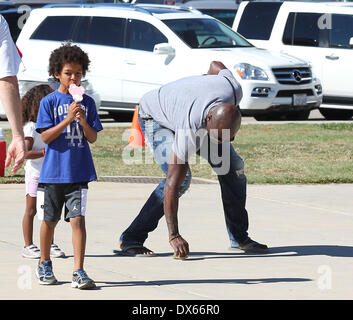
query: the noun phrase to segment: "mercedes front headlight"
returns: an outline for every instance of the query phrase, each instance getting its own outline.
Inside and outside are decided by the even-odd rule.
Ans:
[[[265,71],[258,67],[245,63],[240,63],[234,66],[234,70],[242,79],[247,80],[263,80],[267,81],[268,77]]]

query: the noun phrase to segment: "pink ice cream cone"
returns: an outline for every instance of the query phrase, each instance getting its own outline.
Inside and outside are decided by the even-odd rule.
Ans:
[[[85,92],[85,91],[84,87],[80,86],[79,87],[74,84],[71,84],[69,87],[69,92],[72,96],[75,102],[81,102],[83,99],[83,95]]]

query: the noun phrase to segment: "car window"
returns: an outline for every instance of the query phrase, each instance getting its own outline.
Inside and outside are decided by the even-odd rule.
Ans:
[[[295,13],[289,13],[286,23],[282,39],[282,42],[287,45],[293,45],[293,35],[294,29]]]
[[[30,38],[31,39],[45,40],[60,41],[72,40],[73,34],[77,20],[77,17],[73,16],[50,16],[43,20],[42,22],[34,32]]]
[[[87,32],[87,37],[86,42],[91,44],[111,46],[118,47],[123,47],[124,41],[124,33],[125,19],[120,18],[108,17],[92,17],[91,22],[88,27]]]
[[[183,40],[186,44],[192,48],[214,48],[247,47],[252,46],[251,44],[231,29],[218,21],[214,19],[206,18],[198,18],[196,19],[179,19],[163,20],[164,23]]]
[[[73,34],[73,41],[79,43],[87,43],[88,41],[88,33],[90,22],[91,24],[92,17],[88,16],[79,16],[76,25],[76,27]]]
[[[230,9],[229,10],[223,9],[197,9],[200,11],[205,14],[209,15],[221,21],[227,25],[231,27],[232,27],[236,13],[238,11]]]
[[[159,43],[167,43],[168,39],[153,25],[144,21],[132,19],[128,19],[127,26],[127,48],[138,50],[153,51],[155,45]]]
[[[353,37],[353,15],[343,14],[333,14],[331,18],[332,28],[329,29],[329,47],[338,48],[346,48],[350,49],[350,45],[349,42],[351,37]]]
[[[327,28],[319,28],[320,20],[324,15],[321,13],[299,13],[291,12],[288,17],[285,28],[282,40],[284,44],[291,45],[306,46],[317,47],[321,46],[325,46],[325,40],[327,32]]]
[[[240,20],[239,25],[237,31],[247,39],[269,40],[273,27],[275,21],[279,10],[282,4],[281,2],[277,3],[248,3],[244,10]]]

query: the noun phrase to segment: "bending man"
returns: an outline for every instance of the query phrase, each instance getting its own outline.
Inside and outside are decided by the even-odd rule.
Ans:
[[[169,233],[169,241],[174,251],[175,257],[180,258],[186,257],[189,252],[189,246],[186,240],[180,235],[177,216],[178,210],[178,199],[189,187],[191,180],[191,173],[188,163],[189,157],[196,153],[207,159],[217,175],[220,184],[227,231],[230,239],[231,247],[253,252],[266,252],[267,246],[256,242],[248,237],[248,215],[245,208],[246,198],[246,180],[243,161],[234,150],[231,143],[240,127],[241,121],[241,116],[238,105],[242,97],[242,89],[231,73],[221,62],[213,61],[207,75],[187,77],[165,85],[144,95],[139,105],[139,120],[141,128],[147,141],[153,149],[155,159],[166,175],[166,179],[161,182],[153,192],[136,218],[120,237],[121,254],[132,256],[153,256],[154,252],[142,246],[149,235],[157,226],[159,219],[165,215]]]

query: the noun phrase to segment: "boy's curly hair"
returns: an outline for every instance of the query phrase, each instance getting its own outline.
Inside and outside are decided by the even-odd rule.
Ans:
[[[22,105],[22,119],[23,125],[30,121],[36,122],[41,99],[53,91],[53,90],[49,85],[43,84],[42,85],[38,85],[29,90],[23,97],[21,101]]]
[[[49,75],[54,77],[55,81],[59,81],[55,76],[55,74],[60,74],[63,68],[65,63],[79,63],[82,67],[82,75],[85,76],[89,66],[90,62],[88,56],[81,48],[74,44],[73,46],[71,42],[67,42],[62,44],[62,46],[54,50],[51,54],[49,60]]]

